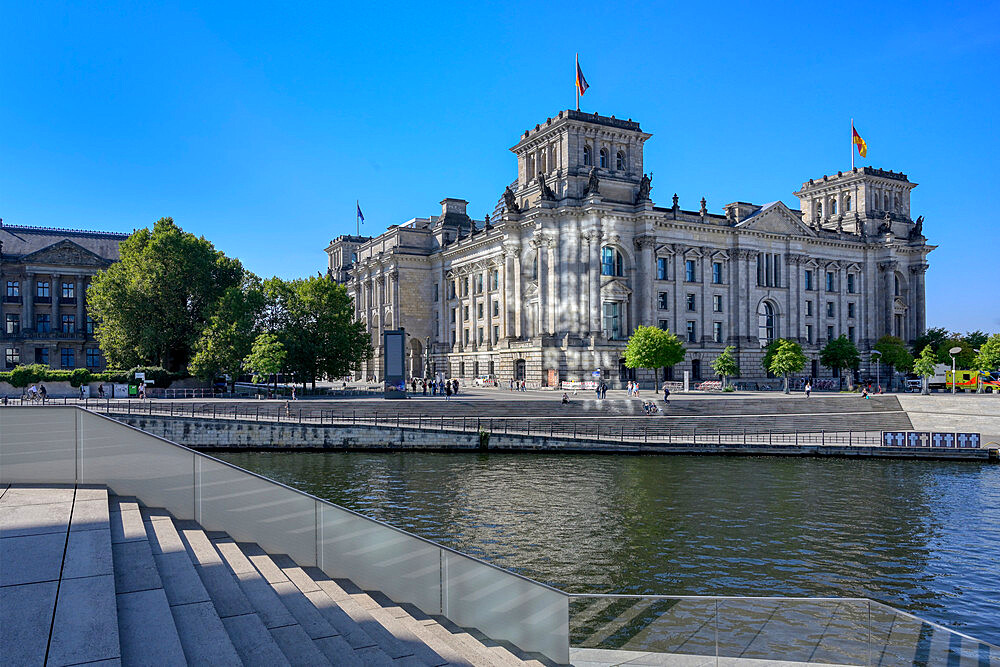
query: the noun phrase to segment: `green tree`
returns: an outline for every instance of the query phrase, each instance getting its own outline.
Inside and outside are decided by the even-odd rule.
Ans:
[[[938,361],[951,367],[952,361],[950,349],[958,347],[961,351],[955,355],[955,367],[959,370],[969,370],[973,368],[976,354],[972,345],[962,338],[952,338],[946,340],[938,347],[937,352]]]
[[[800,372],[806,363],[806,356],[802,353],[800,344],[784,339],[778,339],[773,353],[770,358],[770,362],[767,369],[773,374],[784,378],[784,393],[790,393],[788,375]]]
[[[926,330],[924,333],[916,338],[913,343],[912,350],[913,354],[919,354],[927,345],[931,345],[934,350],[938,349],[944,341],[952,336],[948,329],[943,327],[935,327]]]
[[[723,389],[727,386],[727,377],[739,375],[740,370],[735,357],[735,346],[727,346],[719,356],[711,362],[711,366],[716,375],[722,376]]]
[[[897,337],[887,335],[880,338],[874,347],[877,350],[882,354],[881,362],[886,364],[894,371],[905,372],[911,369],[913,364],[913,356],[907,349],[902,340]],[[890,388],[893,382],[891,375],[890,377]]]
[[[253,383],[265,382],[272,374],[275,378],[275,389],[277,389],[277,375],[283,369],[287,354],[286,350],[276,335],[268,333],[260,333],[253,342],[250,354],[244,360],[245,367],[253,373]]]
[[[976,356],[974,363],[974,368],[982,372],[992,372],[1000,369],[1000,333],[992,335],[978,347],[980,351]],[[978,388],[981,392],[981,381]]]
[[[356,364],[370,358],[372,354],[370,338],[363,324],[354,318],[354,305],[345,288],[327,276],[322,275],[287,282],[274,278],[264,284],[267,302],[263,312],[264,327],[278,335],[288,353],[286,367],[303,385],[309,381],[315,386],[316,380],[324,376],[332,378],[347,375]]]
[[[842,375],[842,371],[850,369],[857,369],[860,364],[860,355],[854,343],[842,334],[838,338],[828,341],[820,353],[820,363],[838,375]],[[853,384],[849,382],[849,386]]]
[[[625,351],[625,365],[629,368],[641,368],[654,369],[666,367],[672,367],[684,359],[686,352],[683,344],[676,335],[669,331],[652,326],[638,326],[629,339]]]
[[[160,218],[151,229],[139,229],[120,244],[120,261],[95,275],[87,294],[88,307],[97,324],[96,337],[110,366],[122,368],[141,365],[157,365],[176,371],[186,368],[193,346],[216,308],[219,299],[226,290],[239,285],[244,274],[241,264],[216,250],[210,242],[180,229],[171,218]]]
[[[967,333],[962,339],[974,349],[980,349],[982,345],[986,343],[989,338],[988,334],[980,330],[975,330]]]
[[[194,345],[194,353],[188,366],[190,373],[197,377],[209,380],[226,373],[235,379],[241,372],[244,358],[248,356],[260,328],[259,322],[264,306],[264,295],[259,279],[251,274],[246,273],[243,286],[228,288],[220,298],[214,313]]]
[[[932,347],[929,343],[924,348],[919,357],[914,361],[913,368],[914,372],[922,379],[922,394],[929,395],[928,382],[928,378],[935,374],[935,367],[938,362],[937,357]]]

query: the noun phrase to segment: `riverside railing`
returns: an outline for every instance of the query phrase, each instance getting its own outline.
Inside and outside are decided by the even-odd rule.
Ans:
[[[318,567],[331,577],[347,577],[366,590],[380,590],[396,601],[412,603],[426,613],[445,616],[462,627],[475,627],[495,639],[509,641],[527,651],[537,651],[560,663],[568,662],[568,598],[565,593],[239,468],[84,409],[60,407],[0,407],[0,482],[85,483],[106,485],[120,495],[135,496],[148,506],[165,508],[179,518],[196,520],[207,530],[227,531],[236,541],[255,542],[271,553],[286,553],[301,565]]]
[[[808,432],[742,428],[678,427],[669,422],[645,415],[610,417],[499,417],[403,415],[397,412],[361,411],[354,409],[348,411],[287,404],[220,403],[102,400],[80,400],[79,405],[107,415],[122,414],[314,425],[362,425],[472,433],[505,434],[583,440],[622,445],[675,445],[758,446],[855,446],[874,447],[883,446],[882,430],[834,431],[817,430]]]
[[[763,657],[846,664],[997,664],[1000,648],[867,599],[836,599],[570,595],[297,490],[84,409],[56,407],[0,407],[0,483],[86,483],[106,485],[118,494],[135,496],[147,506],[166,508],[179,518],[197,520],[205,529],[225,531],[238,541],[255,542],[271,553],[286,553],[301,565],[315,565],[332,577],[347,577],[366,590],[380,590],[397,602],[410,602],[428,614],[441,614],[460,626],[477,628],[494,639],[508,641],[527,651],[536,651],[557,662],[587,661],[587,649],[603,649],[598,662],[625,662],[646,653],[676,656],[711,656],[717,659]]]

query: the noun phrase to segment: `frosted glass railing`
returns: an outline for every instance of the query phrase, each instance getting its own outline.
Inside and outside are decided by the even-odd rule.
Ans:
[[[412,603],[427,614],[443,615],[463,627],[474,627],[496,640],[509,641],[528,652],[538,652],[559,663],[568,663],[568,595],[554,589],[205,455],[80,408],[55,406],[0,407],[0,482],[102,483],[118,494],[135,496],[148,506],[165,508],[179,518],[197,520],[205,529],[224,531],[238,541],[255,542],[271,553],[286,553],[302,566],[316,566],[332,577],[349,578],[364,589],[381,591],[397,602]]]
[[[1000,648],[867,599],[847,598],[775,598],[652,596],[574,595],[569,602],[571,659],[575,662],[597,662],[649,664],[732,664],[737,661],[782,659],[782,664],[892,665],[992,665],[1000,661]]]

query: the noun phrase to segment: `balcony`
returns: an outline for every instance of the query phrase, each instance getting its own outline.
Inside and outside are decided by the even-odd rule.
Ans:
[[[53,299],[49,296],[34,296],[34,304],[51,304]]]
[[[44,340],[80,341],[93,340],[93,335],[78,331],[68,333],[60,331],[46,331],[42,332],[29,329],[23,329],[14,333],[6,333],[0,334],[0,340],[7,341]]]
[[[5,295],[3,298],[3,303],[7,303],[18,304],[22,303],[22,297],[19,295]]]

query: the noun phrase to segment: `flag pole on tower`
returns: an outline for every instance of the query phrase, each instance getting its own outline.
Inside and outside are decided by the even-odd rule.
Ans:
[[[579,64],[579,57],[577,52],[576,57],[576,110],[580,111],[580,96],[584,94],[589,87],[589,86],[583,74]]]
[[[851,118],[851,158],[852,172],[855,168],[854,149],[854,135],[855,133],[853,123],[853,118]]]

